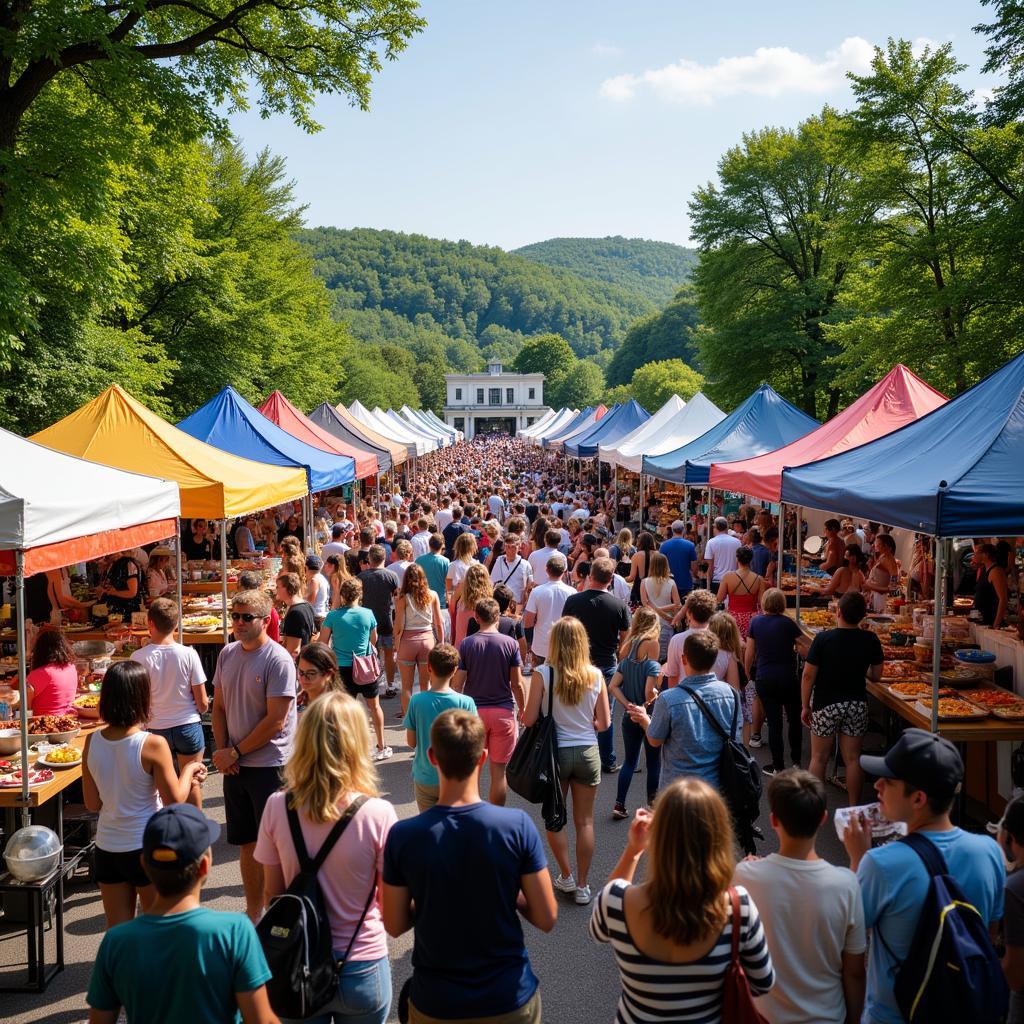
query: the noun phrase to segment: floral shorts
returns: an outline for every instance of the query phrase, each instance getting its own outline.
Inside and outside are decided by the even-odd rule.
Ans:
[[[829,737],[837,733],[853,737],[860,737],[866,733],[868,724],[868,704],[863,701],[846,701],[829,705],[817,711],[813,711],[811,717],[811,733],[819,737]]]

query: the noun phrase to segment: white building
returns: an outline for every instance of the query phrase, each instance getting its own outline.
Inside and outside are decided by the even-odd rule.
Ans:
[[[517,430],[527,427],[546,413],[548,408],[544,403],[543,389],[545,377],[542,373],[505,373],[500,362],[489,363],[486,374],[445,374],[447,397],[444,413],[445,423],[464,432],[467,440],[480,433],[506,433],[514,436]]]

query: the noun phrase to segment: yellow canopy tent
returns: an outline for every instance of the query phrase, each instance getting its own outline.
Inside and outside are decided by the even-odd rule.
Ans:
[[[299,498],[309,493],[305,469],[290,469],[239,458],[189,436],[141,404],[118,385],[113,385],[92,401],[30,438],[41,445],[109,466],[175,481],[180,486],[181,516],[226,519]]]

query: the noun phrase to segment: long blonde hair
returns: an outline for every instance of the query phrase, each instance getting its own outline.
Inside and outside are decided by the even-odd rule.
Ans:
[[[666,556],[659,551],[653,551],[650,556],[648,576],[655,579],[666,579],[671,578],[670,567]]]
[[[473,611],[478,601],[493,597],[493,584],[485,567],[476,562],[468,568],[462,583],[462,593],[461,602],[463,607]]]
[[[731,882],[735,865],[733,830],[729,813],[720,795],[707,783],[694,777],[683,777],[662,790],[657,796],[648,846],[647,897],[655,933],[679,945],[688,945],[716,935],[725,924],[727,913],[724,895]]]
[[[708,628],[718,637],[720,649],[732,653],[737,659],[742,658],[743,654],[741,635],[737,624],[732,615],[724,611],[714,613],[708,624]]]
[[[300,716],[292,755],[284,770],[285,785],[290,795],[290,802],[314,822],[319,824],[336,821],[340,816],[339,800],[346,794],[354,793],[375,796],[379,794],[378,778],[370,753],[370,735],[366,716],[356,701],[346,693],[328,692],[315,699]]]
[[[551,674],[555,693],[563,705],[574,706],[581,702],[586,691],[594,686],[594,669],[591,663],[588,636],[582,623],[574,617],[564,616],[554,623],[549,640],[548,664],[558,671]]]
[[[642,642],[648,640],[660,638],[661,620],[651,608],[640,606],[633,614],[626,640],[631,647],[634,642]]]

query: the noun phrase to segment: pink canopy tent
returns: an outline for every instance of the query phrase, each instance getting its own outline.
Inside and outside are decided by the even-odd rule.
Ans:
[[[802,466],[870,442],[908,424],[944,404],[948,400],[901,364],[897,364],[890,372],[863,396],[825,424],[788,445],[751,459],[712,464],[709,484],[714,488],[747,495],[765,501],[780,502],[783,469]]]
[[[278,389],[269,394],[257,410],[286,432],[307,444],[331,454],[348,456],[355,461],[355,479],[363,479],[378,474],[378,463],[375,453],[351,445],[329,433],[294,407]]]

